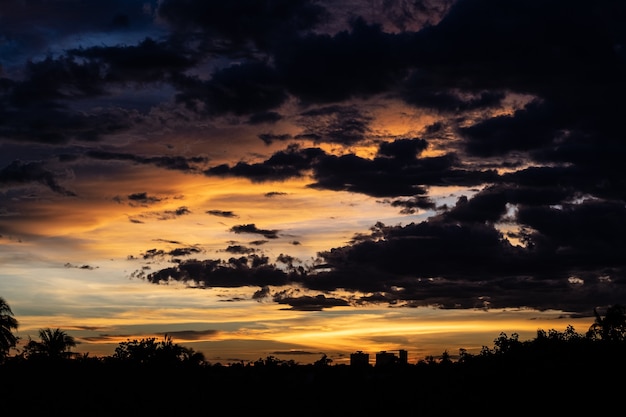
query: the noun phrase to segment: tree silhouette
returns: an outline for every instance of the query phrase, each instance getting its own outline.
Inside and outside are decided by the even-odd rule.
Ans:
[[[17,330],[18,326],[18,322],[14,317],[12,310],[4,298],[0,297],[0,363],[4,361],[10,349],[15,347],[18,339],[13,333],[13,330]]]
[[[69,358],[73,353],[69,350],[77,345],[74,338],[58,328],[53,330],[49,328],[39,329],[39,337],[40,341],[35,341],[31,339],[25,347],[25,353],[27,357],[40,356],[51,358]]]
[[[173,342],[171,336],[165,335],[162,341],[157,342],[155,338],[147,338],[139,340],[128,340],[119,344],[111,358],[122,361],[144,364],[171,364],[182,363],[198,365],[203,363],[205,358],[203,354],[192,349],[184,347]]]
[[[314,362],[314,365],[318,367],[325,367],[329,366],[332,362],[333,360],[329,358],[328,358],[326,354],[323,354],[321,358],[318,360]]]
[[[604,317],[603,318],[594,307],[595,320],[587,332],[587,337],[594,339],[600,339],[606,341],[611,341],[615,342],[620,341],[626,341],[626,307],[620,304],[616,304],[608,307]]]

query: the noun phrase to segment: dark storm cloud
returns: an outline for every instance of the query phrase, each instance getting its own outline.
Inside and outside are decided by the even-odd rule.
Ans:
[[[315,296],[301,295],[303,296],[294,296],[288,291],[286,292],[278,292],[272,296],[273,301],[279,304],[286,304],[290,306],[289,310],[310,311],[321,311],[325,308],[339,307],[344,306],[350,306],[349,302],[340,298],[328,297],[322,294]]]
[[[10,66],[18,64],[10,58],[26,60],[38,55],[50,53],[50,44],[61,43],[71,40],[81,40],[89,43],[89,38],[99,36],[99,40],[112,39],[120,33],[129,34],[153,29],[153,14],[157,2],[153,0],[112,0],[104,2],[96,0],[58,1],[51,2],[46,0],[3,0],[0,19],[0,50]]]
[[[300,124],[306,129],[296,137],[311,139],[317,142],[322,142],[337,143],[347,145],[354,144],[364,139],[369,130],[369,124],[372,120],[372,117],[362,113],[358,108],[350,106],[328,106],[307,111],[301,114]]]
[[[504,115],[485,120],[467,127],[460,128],[460,134],[466,139],[465,146],[469,153],[481,156],[489,156],[505,154],[511,151],[527,151],[541,148],[550,145],[560,137],[559,130],[565,127],[565,124],[561,124],[559,118],[547,104],[543,103],[532,102],[524,108],[516,111],[511,115]]]
[[[307,31],[323,20],[326,14],[325,9],[314,1],[306,0],[247,0],[232,2],[209,1],[199,0],[166,0],[159,3],[158,15],[170,24],[176,31],[185,33],[194,32],[199,32],[211,39],[221,39],[240,47],[252,42],[256,47],[266,48],[279,39],[293,36],[301,31]]]
[[[65,188],[59,184],[58,179],[60,175],[48,170],[42,162],[30,162],[15,161],[0,170],[0,186],[6,187],[16,185],[27,185],[31,183],[37,183],[45,186],[56,193],[67,196],[77,196],[74,192]]]
[[[369,294],[355,302],[412,306],[433,304],[448,307],[500,307],[525,306],[582,311],[598,304],[610,304],[625,297],[624,228],[626,197],[626,147],[623,131],[623,100],[626,95],[626,2],[612,1],[394,0],[354,3],[349,23],[332,14],[344,3],[300,0],[182,1],[17,1],[4,1],[0,22],[0,139],[17,143],[39,142],[56,146],[77,140],[86,147],[137,126],[136,110],[115,99],[114,88],[166,89],[140,106],[148,109],[170,99],[197,112],[194,116],[216,124],[216,116],[241,116],[236,118],[268,145],[283,141],[288,147],[259,162],[241,162],[208,167],[205,157],[147,156],[90,149],[84,153],[88,158],[148,165],[211,176],[238,176],[257,182],[286,180],[311,174],[313,188],[360,193],[377,197],[411,215],[417,209],[437,211],[428,221],[400,226],[374,225],[370,234],[356,235],[348,245],[321,252],[319,265],[327,267],[296,274],[278,269],[266,259],[234,245],[227,251],[248,256],[228,260],[182,261],[177,266],[145,276],[151,282],[181,281],[200,286],[281,285],[297,283],[308,289],[323,291],[345,289]],[[425,128],[422,138],[411,137],[380,143],[377,154],[367,159],[347,150],[376,134],[374,117],[350,100],[377,97],[399,100],[421,112],[441,118]],[[14,161],[0,170],[0,184],[4,187],[41,184],[62,195],[75,195],[60,184],[62,177],[39,162]],[[346,302],[328,297],[283,293],[274,299],[295,308],[314,310]],[[476,187],[473,197],[460,197],[454,206],[437,206],[427,193],[432,186]],[[299,104],[295,120],[300,132],[279,131],[277,121],[290,120],[281,106]],[[233,226],[231,232],[257,234],[276,240],[279,232],[250,225]],[[183,207],[173,211],[145,214],[129,220],[172,218],[190,213]],[[346,153],[286,144],[302,140],[335,145]],[[132,203],[149,204],[150,195],[139,193],[125,197]],[[434,140],[446,152],[430,157],[424,152]],[[209,211],[213,216],[234,217],[231,211]],[[112,35],[132,34],[124,44]],[[506,237],[517,239],[523,246],[513,245]],[[59,162],[73,161],[69,154]]]
[[[127,153],[112,152],[99,150],[92,150],[85,153],[86,156],[95,159],[107,161],[113,160],[124,161],[128,161],[140,164],[152,165],[168,169],[186,172],[188,171],[192,172],[197,171],[198,165],[206,163],[209,160],[205,157],[199,156],[192,157],[170,156],[162,156],[144,157],[133,154]]]
[[[509,116],[499,116],[481,121],[460,131],[468,139],[467,150],[481,156],[501,155],[513,150],[533,150],[554,144],[567,147],[570,141],[584,138],[598,145],[616,140],[621,129],[617,103],[626,91],[626,81],[623,76],[626,62],[621,51],[626,43],[626,31],[622,28],[626,16],[626,6],[612,1],[600,1],[592,4],[580,1],[552,1],[502,2],[491,0],[459,0],[439,24],[418,34],[416,60],[424,77],[436,78],[441,89],[457,89],[466,93],[510,91],[535,96],[537,101]]]
[[[93,56],[97,50],[112,51],[121,48],[100,46],[90,50],[91,43],[102,45],[119,41],[120,29],[125,37],[154,28],[151,11],[157,3],[146,1],[120,1],[102,2],[95,0],[50,2],[35,0],[25,2],[9,0],[4,2],[0,19],[0,82],[0,137],[13,140],[61,144],[72,140],[93,141],[127,129],[133,124],[125,109],[112,107],[89,110],[84,109],[78,110],[72,104],[105,96],[108,92],[105,65],[100,61],[86,57],[90,52]],[[72,46],[78,46],[84,41],[86,49],[79,49],[86,55],[72,54]],[[137,55],[145,55],[145,42],[132,51]],[[108,68],[115,68],[109,61]]]
[[[401,97],[408,103],[418,107],[434,109],[441,112],[450,113],[456,113],[479,109],[484,109],[496,107],[500,105],[505,96],[504,92],[496,91],[485,91],[475,92],[471,91],[464,94],[459,93],[455,86],[451,84],[449,79],[445,78],[442,79],[438,74],[430,74],[426,71],[417,69],[406,81]]]
[[[80,63],[70,57],[63,56],[58,58],[48,57],[42,61],[34,62],[28,62],[25,69],[25,76],[23,81],[14,84],[10,97],[10,102],[17,106],[29,106],[42,102],[49,103],[53,100],[82,98],[96,96],[103,93],[102,86],[103,81],[100,72],[100,66],[92,62]]]
[[[206,288],[217,287],[264,286],[279,286],[286,285],[291,282],[290,275],[270,264],[268,258],[252,254],[245,257],[233,258],[224,261],[211,259],[203,260],[185,260],[170,268],[166,268],[153,273],[138,272],[134,275],[155,284],[176,281],[195,287]]]
[[[262,235],[268,239],[277,239],[279,230],[260,229],[254,224],[247,224],[234,226],[229,230],[238,234],[244,233],[251,234],[258,234]]]
[[[247,178],[254,182],[285,180],[290,178],[299,177],[309,170],[316,159],[325,155],[324,151],[316,148],[300,149],[296,146],[290,146],[286,150],[275,153],[268,159],[261,163],[251,164],[240,162],[231,167],[227,165],[222,165],[210,168],[204,172],[206,175],[233,176],[238,176]]]
[[[262,112],[251,115],[247,122],[252,125],[262,124],[264,123],[271,124],[275,123],[279,121],[283,118],[279,113],[271,111],[266,112]]]
[[[427,197],[423,196],[417,196],[406,199],[397,199],[389,202],[392,207],[401,207],[401,214],[414,214],[418,209],[427,210],[432,210],[436,208],[436,203],[431,199]]]
[[[436,185],[477,185],[498,180],[498,174],[492,170],[479,170],[463,166],[454,154],[434,157],[420,157],[421,151],[425,149],[426,143],[423,139],[415,139],[400,139],[392,143],[381,144],[378,156],[372,159],[362,158],[352,154],[338,156],[327,154],[319,148],[310,148],[302,149],[296,146],[290,146],[286,150],[278,152],[262,163],[251,164],[240,162],[231,167],[224,165],[213,167],[205,171],[205,175],[237,176],[244,177],[256,182],[278,180],[301,176],[310,170],[315,181],[310,187],[340,191],[351,191],[379,197],[411,196],[426,193],[426,187]]]
[[[380,2],[382,11],[395,26],[402,31],[409,30],[417,24],[420,28],[435,25],[445,14],[456,0],[383,0]]]
[[[68,52],[73,56],[89,59],[90,67],[98,69],[99,80],[118,83],[135,82],[144,83],[168,80],[171,75],[185,71],[197,63],[195,58],[177,45],[163,41],[157,41],[147,37],[137,45],[123,46],[96,46],[88,48],[74,49]]]
[[[393,158],[398,161],[405,161],[409,162],[415,158],[419,154],[427,148],[428,144],[425,140],[418,138],[414,138],[412,139],[399,139],[392,142],[385,142],[380,144],[378,154],[380,156]]]
[[[281,74],[287,88],[293,94],[305,102],[318,103],[328,103],[356,97],[364,97],[383,92],[397,85],[402,78],[407,64],[406,58],[405,40],[403,36],[384,33],[379,25],[368,25],[363,19],[357,18],[352,23],[351,31],[343,31],[334,35],[319,34],[285,39],[275,52],[275,63],[277,71]]]
[[[612,158],[620,158],[620,150],[616,149],[614,155],[606,160],[595,160],[591,162],[594,158],[593,152],[590,148],[588,156],[590,167],[585,164],[573,165],[532,167],[502,176],[503,180],[512,184],[517,184],[525,189],[532,188],[537,193],[544,194],[544,198],[549,199],[552,192],[552,201],[559,199],[573,198],[577,195],[593,195],[599,198],[615,199],[619,201],[626,201],[626,185],[622,165],[610,163]],[[597,163],[597,167],[592,166]]]
[[[542,95],[551,99],[566,93],[560,100],[573,97],[581,91],[588,92],[592,84],[600,87],[602,75],[607,76],[612,83],[618,74],[619,63],[616,59],[615,46],[623,43],[625,33],[621,25],[626,9],[623,4],[602,0],[594,3],[560,0],[549,2],[534,0],[522,2],[500,2],[496,0],[458,0],[440,23],[419,33],[419,61],[427,65],[436,65],[441,77],[447,77],[449,85],[458,87],[467,86],[475,90],[487,88],[493,91],[502,88]]]
[[[131,125],[127,114],[117,109],[102,109],[89,114],[70,111],[53,104],[46,104],[42,102],[33,102],[35,103],[17,107],[10,105],[0,106],[0,139],[23,142],[37,142],[54,145],[66,144],[72,140],[76,140],[84,142],[92,142],[101,140],[105,136],[121,132],[128,129]]]
[[[291,271],[289,281],[313,290],[327,292],[341,289],[371,294],[350,301],[332,298],[294,295],[290,292],[282,292],[273,297],[276,302],[288,304],[294,309],[313,310],[352,303],[387,303],[398,306],[417,306],[436,305],[446,308],[493,308],[523,306],[541,309],[560,308],[566,311],[586,312],[592,305],[610,303],[625,296],[626,266],[622,255],[626,249],[626,232],[623,221],[626,211],[625,205],[590,199],[581,203],[550,207],[543,194],[536,195],[534,190],[496,187],[477,194],[477,200],[461,198],[453,209],[421,223],[402,226],[386,226],[380,223],[373,227],[369,236],[363,235],[348,245],[320,253],[324,271]],[[526,246],[513,246],[495,226],[494,222],[506,216],[503,195],[512,194],[511,200],[519,204],[517,222],[527,228],[521,234]],[[253,285],[274,285],[266,281],[259,282],[248,266],[255,261],[245,258],[224,263],[211,263],[211,270],[227,267],[229,272],[244,271],[236,278]],[[170,278],[187,281],[207,273],[175,268],[152,274],[149,279],[161,281]],[[286,273],[263,261],[256,263],[272,278]],[[221,280],[216,286],[227,285]]]
[[[520,222],[536,231],[529,236],[531,244],[538,248],[558,252],[558,257],[568,260],[574,265],[593,270],[601,268],[622,268],[624,262],[621,255],[626,247],[626,206],[621,202],[613,202],[594,199],[589,199],[577,204],[563,204],[559,206],[521,207],[517,217]]]
[[[190,108],[202,113],[217,114],[232,113],[238,115],[267,112],[283,104],[288,97],[275,70],[266,64],[257,62],[246,62],[218,70],[206,81],[193,76],[179,75],[173,79],[173,83],[179,91],[176,96],[176,100]]]
[[[576,239],[567,238],[559,242],[546,232],[531,232],[527,237],[532,243],[526,248],[511,245],[493,226],[484,223],[456,224],[431,220],[423,223],[381,228],[383,239],[362,240],[351,246],[336,248],[320,254],[332,271],[309,276],[304,284],[309,288],[321,291],[331,291],[341,288],[378,294],[378,301],[406,304],[410,306],[435,304],[445,307],[503,307],[515,305],[544,309],[556,307],[571,311],[582,311],[597,303],[611,303],[611,299],[622,299],[626,294],[624,288],[626,265],[616,254],[625,247],[620,227],[612,236],[614,247],[605,252],[604,232],[572,233]],[[556,234],[558,230],[576,229],[571,219],[564,228],[541,225]],[[376,299],[364,298],[362,302],[372,302]]]

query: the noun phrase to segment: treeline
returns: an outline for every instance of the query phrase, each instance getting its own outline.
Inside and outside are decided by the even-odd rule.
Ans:
[[[409,415],[424,416],[505,412],[516,415],[531,413],[541,415],[552,413],[578,415],[583,412],[598,414],[611,411],[622,402],[626,372],[626,307],[615,305],[607,309],[604,316],[596,312],[595,322],[582,334],[569,325],[563,332],[538,330],[535,339],[523,341],[516,335],[499,334],[490,348],[486,346],[476,355],[461,349],[455,359],[447,352],[438,357],[429,356],[412,364],[397,363],[386,366],[365,366],[335,365],[324,354],[316,363],[303,365],[269,356],[253,362],[223,365],[207,363],[201,353],[174,343],[171,338],[131,340],[121,343],[111,356],[96,357],[71,353],[74,339],[61,330],[42,329],[37,340],[30,340],[19,353],[2,357],[0,375],[5,383],[0,391],[0,398],[33,407],[39,407],[49,415],[88,415],[92,416],[214,414],[225,408],[232,414],[320,416],[387,415],[400,410]]]

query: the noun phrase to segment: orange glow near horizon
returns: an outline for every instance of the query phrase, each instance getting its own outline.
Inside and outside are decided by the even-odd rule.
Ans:
[[[274,305],[249,301],[221,306],[219,301],[202,308],[162,308],[143,306],[128,306],[128,310],[105,317],[48,316],[44,319],[50,327],[66,329],[80,342],[75,351],[93,356],[106,356],[112,354],[117,344],[128,340],[150,338],[162,339],[168,333],[175,342],[204,353],[209,361],[220,356],[219,346],[240,342],[250,351],[243,349],[237,354],[243,361],[274,355],[275,343],[282,345],[281,352],[296,351],[325,352],[338,363],[345,362],[351,352],[362,351],[372,354],[381,351],[408,350],[411,363],[429,356],[439,357],[445,350],[455,356],[461,347],[469,353],[477,354],[483,346],[493,347],[493,341],[503,332],[510,336],[516,332],[522,341],[533,339],[538,329],[563,331],[567,325],[573,325],[578,332],[584,332],[591,323],[590,319],[563,319],[560,312],[539,312],[531,310],[469,311],[442,310],[429,308],[399,309],[362,308],[313,313],[281,310]],[[35,337],[42,318],[38,316],[23,316],[20,320],[20,334]],[[154,299],[151,305],[158,305],[161,298],[173,292],[168,287],[158,286],[152,292]],[[191,304],[201,303],[207,291],[197,290],[188,299]],[[319,359],[313,353],[310,361]],[[193,338],[185,337],[191,330]]]

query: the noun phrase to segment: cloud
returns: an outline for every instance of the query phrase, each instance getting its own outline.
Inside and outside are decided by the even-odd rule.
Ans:
[[[230,245],[224,250],[227,252],[235,254],[244,254],[242,255],[253,253],[257,250],[253,248],[249,248],[241,245]]]
[[[506,155],[510,151],[525,151],[537,149],[552,145],[559,137],[559,130],[565,127],[559,121],[559,116],[554,114],[550,106],[535,101],[516,111],[511,115],[501,115],[478,122],[468,127],[460,128],[460,133],[466,140],[464,145],[470,154],[481,156]]]
[[[120,108],[98,108],[83,111],[74,108],[69,104],[97,97],[105,94],[104,81],[101,76],[98,63],[80,62],[69,56],[62,56],[57,58],[48,57],[40,61],[31,61],[27,63],[21,77],[15,80],[1,78],[0,99],[0,120],[11,121],[3,124],[0,130],[0,137],[12,140],[46,143],[56,145],[67,143],[72,140],[91,142],[100,140],[108,135],[128,130],[134,124],[128,118],[128,112]]]
[[[141,164],[152,165],[172,170],[187,171],[192,172],[197,171],[198,165],[207,162],[207,158],[202,156],[187,157],[175,156],[164,156],[144,157],[129,153],[112,152],[99,150],[91,150],[86,152],[86,156],[95,159],[108,161],[112,160],[127,161]]]
[[[531,207],[520,209],[516,219],[528,227],[526,247],[514,246],[491,224],[497,216],[492,216],[488,224],[478,216],[465,216],[460,223],[458,213],[453,210],[439,218],[420,223],[403,226],[378,226],[369,240],[361,238],[353,245],[333,249],[320,254],[330,272],[323,272],[307,277],[306,286],[319,291],[332,291],[340,288],[378,294],[378,301],[392,302],[405,301],[409,306],[437,304],[448,308],[499,307],[522,305],[545,310],[556,305],[564,310],[579,311],[599,300],[606,302],[622,292],[620,283],[624,280],[625,265],[618,255],[626,243],[621,225],[615,224],[623,213],[623,205],[592,201],[557,208]],[[456,208],[470,204],[462,199]],[[478,214],[483,205],[477,203],[474,208]],[[366,297],[363,301],[377,300]],[[557,292],[560,300],[554,299]]]
[[[414,197],[411,197],[407,199],[398,199],[388,202],[393,207],[401,207],[401,214],[415,214],[419,209],[426,210],[432,210],[436,209],[436,205],[434,201],[428,197],[422,196],[418,196]]]
[[[266,113],[278,107],[286,101],[288,97],[274,69],[263,63],[255,62],[246,62],[221,69],[212,74],[211,78],[205,81],[198,78],[184,75],[179,75],[173,78],[173,84],[179,91],[176,96],[177,102],[183,103],[189,108],[210,114],[222,114],[229,113],[240,115]]]
[[[207,2],[200,0],[194,0],[182,2],[171,0],[166,0],[159,3],[158,15],[173,27],[177,32],[188,33],[198,32],[210,39],[222,39],[239,47],[244,46],[250,41],[258,48],[267,48],[280,39],[290,37],[301,31],[306,31],[311,29],[325,17],[325,10],[314,1],[306,0],[289,0],[271,1],[267,0],[253,1],[242,1],[235,3]]]
[[[228,218],[234,218],[239,217],[231,211],[213,210],[207,210],[206,213],[214,216]]]
[[[624,264],[618,254],[624,250],[624,231],[620,220],[624,214],[624,148],[619,103],[626,90],[624,80],[626,33],[622,28],[626,7],[613,2],[529,1],[512,4],[495,0],[459,0],[455,2],[383,2],[378,24],[359,17],[337,32],[300,32],[275,43],[258,43],[272,60],[262,60],[261,73],[270,78],[275,100],[258,101],[248,109],[231,106],[214,94],[213,105],[238,114],[271,115],[266,121],[285,120],[278,108],[283,93],[292,96],[303,109],[297,113],[299,133],[266,130],[257,136],[268,145],[301,141],[338,145],[342,150],[332,153],[326,147],[306,148],[293,144],[257,162],[243,161],[210,167],[203,172],[209,176],[237,176],[260,182],[310,176],[312,188],[360,193],[376,197],[408,214],[431,209],[435,214],[424,222],[393,226],[377,223],[368,234],[357,234],[348,244],[320,252],[317,266],[311,266],[306,275],[293,275],[293,280],[307,290],[328,292],[346,290],[358,293],[353,303],[387,303],[394,306],[436,305],[448,308],[481,308],[522,306],[580,312],[623,296]],[[372,139],[376,119],[352,99],[370,100],[380,94],[438,118],[423,129],[423,136],[385,139],[371,158],[358,155],[349,148]],[[440,205],[428,194],[432,186],[476,187],[473,197],[461,196],[454,205]],[[285,292],[274,300],[296,308],[316,310],[331,299]],[[254,62],[247,54],[242,67],[225,68],[216,81],[234,79]],[[267,40],[266,32],[243,32],[239,40]],[[232,89],[233,97],[247,97],[248,91]],[[234,42],[227,30],[211,29]],[[260,232],[248,224],[248,232]],[[212,87],[209,79],[201,87]],[[439,153],[427,153],[435,146]]]
[[[0,170],[0,185],[8,186],[16,184],[20,185],[24,185],[32,183],[38,183],[45,186],[55,193],[67,196],[77,196],[74,192],[60,185],[57,179],[60,175],[46,169],[42,162],[30,162],[15,161]]]
[[[267,133],[263,133],[258,135],[259,138],[268,145],[269,145],[276,141],[286,141],[293,138],[290,134],[279,134]]]
[[[126,114],[118,109],[97,109],[91,113],[77,112],[66,110],[52,103],[43,103],[36,100],[35,96],[30,96],[35,99],[35,103],[18,103],[20,106],[3,106],[0,110],[0,120],[10,121],[10,123],[3,123],[0,127],[0,138],[12,141],[40,143],[55,145],[62,145],[74,140],[85,142],[92,142],[99,141],[106,136],[123,132],[132,126]]]
[[[269,192],[265,194],[265,197],[270,198],[274,198],[274,197],[286,195],[288,193],[280,192]]]
[[[64,267],[69,268],[75,268],[85,270],[93,270],[97,268],[99,267],[94,267],[90,265],[85,264],[78,266],[74,265],[70,263],[66,263],[65,262]]]
[[[231,227],[230,231],[239,234],[243,233],[254,234],[259,234],[263,236],[268,239],[277,239],[279,230],[260,229],[254,224],[246,224],[244,225],[238,225]]]
[[[186,206],[181,206],[174,210],[168,210],[148,212],[142,213],[138,215],[132,216],[128,219],[134,223],[144,223],[144,220],[154,219],[162,221],[171,220],[175,219],[192,213]]]
[[[401,80],[406,69],[406,52],[403,48],[403,36],[384,33],[379,25],[369,25],[361,18],[355,18],[349,31],[343,31],[334,35],[322,34],[285,38],[275,51],[275,67],[281,75],[289,92],[299,98],[305,103],[330,103],[357,97],[366,97],[386,91],[396,85]]]
[[[191,212],[187,207],[183,206],[180,207],[174,210],[168,210],[164,211],[162,216],[160,218],[164,220],[165,220],[181,216],[190,214]]]
[[[312,148],[302,150],[297,147],[290,147],[286,150],[277,152],[268,159],[261,163],[250,164],[245,162],[240,162],[231,167],[225,164],[209,168],[203,172],[208,176],[238,176],[247,178],[255,182],[286,180],[291,178],[303,176],[310,168],[315,159],[324,155],[322,149]]]
[[[88,48],[73,49],[67,52],[72,56],[87,59],[96,70],[96,73],[99,77],[98,81],[110,83],[118,83],[125,84],[131,82],[142,83],[150,83],[169,80],[174,74],[178,74],[192,67],[197,63],[193,53],[181,50],[180,45],[174,45],[165,41],[159,41],[147,38],[136,45],[122,46],[95,46]]]
[[[67,44],[104,43],[115,41],[120,34],[128,36],[155,30],[153,13],[156,2],[151,0],[113,0],[103,3],[97,0],[82,0],[78,2],[56,2],[52,5],[45,1],[37,0],[25,2],[18,0],[5,0],[3,4],[0,29],[0,37],[8,41],[3,51],[10,70],[24,60],[49,53],[58,53],[58,49]],[[28,21],[30,25],[23,25],[23,21]]]
[[[179,257],[184,256],[189,256],[195,254],[201,253],[202,251],[200,248],[194,246],[190,247],[184,247],[167,250],[154,248],[147,250],[140,256],[145,260],[157,258],[161,258],[165,256]]]
[[[315,296],[301,296],[295,297],[283,292],[279,292],[273,295],[273,301],[279,304],[286,304],[290,306],[289,310],[310,311],[320,311],[326,308],[339,307],[346,307],[351,305],[345,300],[332,297],[327,297],[322,294]]]
[[[162,201],[162,199],[154,196],[148,196],[147,192],[141,192],[139,193],[134,193],[127,196],[130,205],[139,204],[146,206],[150,204],[154,204]]]
[[[622,100],[626,93],[626,4],[612,1],[583,2],[578,0],[506,2],[498,0],[377,0],[362,2],[291,0],[200,1],[109,1],[52,2],[7,0],[0,17],[0,140],[27,158],[5,154],[0,174],[3,213],[20,213],[12,204],[16,191],[42,186],[59,196],[76,197],[82,179],[73,170],[87,160],[156,167],[198,175],[246,178],[254,184],[305,178],[312,189],[357,193],[374,197],[408,215],[427,210],[433,214],[427,221],[392,226],[376,223],[367,234],[357,234],[343,246],[326,249],[306,272],[295,273],[291,256],[278,256],[279,269],[253,248],[234,244],[223,251],[233,256],[227,260],[185,260],[144,277],[151,282],[181,281],[195,286],[294,285],[327,295],[279,294],[274,301],[295,309],[316,310],[349,302],[327,294],[340,288],[358,293],[349,303],[387,303],[394,306],[495,307],[526,306],[576,311],[623,296],[624,210],[626,179]],[[281,231],[259,228],[253,223],[233,226],[230,232],[262,236],[248,245],[275,244]],[[180,218],[192,212],[188,206],[172,210],[147,212],[128,218],[132,223]],[[433,187],[474,187],[473,194],[443,205],[432,193]],[[199,249],[179,244],[177,249],[150,249],[145,259],[167,256],[196,256]],[[144,207],[163,200],[140,190],[115,199]],[[208,210],[205,214],[225,218],[238,218],[233,210]],[[34,145],[51,157],[47,162],[37,161],[30,151]],[[378,117],[382,109],[403,119],[389,124]],[[185,129],[161,130],[172,119]],[[220,147],[255,143],[240,151]],[[164,154],[158,149],[172,151],[180,143],[181,154]],[[285,194],[269,191],[267,198]]]
[[[176,340],[187,340],[185,341],[200,340],[211,339],[220,333],[218,330],[203,330],[199,331],[195,330],[181,330],[177,331],[172,331],[165,333],[159,333],[164,336],[169,336]]]
[[[426,186],[440,185],[444,186],[459,185],[469,186],[498,181],[498,175],[494,170],[466,169],[454,154],[432,157],[419,157],[419,153],[425,148],[425,142],[421,139],[401,139],[392,143],[382,144],[378,156],[372,159],[363,158],[349,153],[341,156],[330,155],[318,148],[310,148],[302,149],[293,145],[283,151],[279,151],[263,162],[251,164],[240,162],[231,167],[225,164],[205,170],[205,175],[236,176],[244,177],[256,182],[282,180],[301,176],[310,171],[315,181],[310,186],[314,188],[356,192],[378,197],[412,196],[426,193]]]
[[[232,288],[246,286],[278,286],[287,285],[291,280],[289,274],[269,264],[269,259],[254,254],[238,258],[231,258],[226,261],[210,259],[202,260],[183,260],[175,266],[147,274],[143,271],[136,272],[134,276],[144,279],[154,284],[167,283],[171,281],[184,283],[192,287],[206,288],[219,287]]]
[[[356,143],[364,139],[369,131],[369,124],[373,118],[354,107],[333,105],[309,110],[301,114],[300,124],[304,126],[305,130],[296,137],[299,138],[307,138],[318,142],[341,143],[339,144],[350,145]]]
[[[279,121],[283,118],[279,113],[272,111],[267,111],[265,112],[261,112],[251,115],[248,121],[249,124],[254,125],[266,123],[269,124],[273,124]]]

